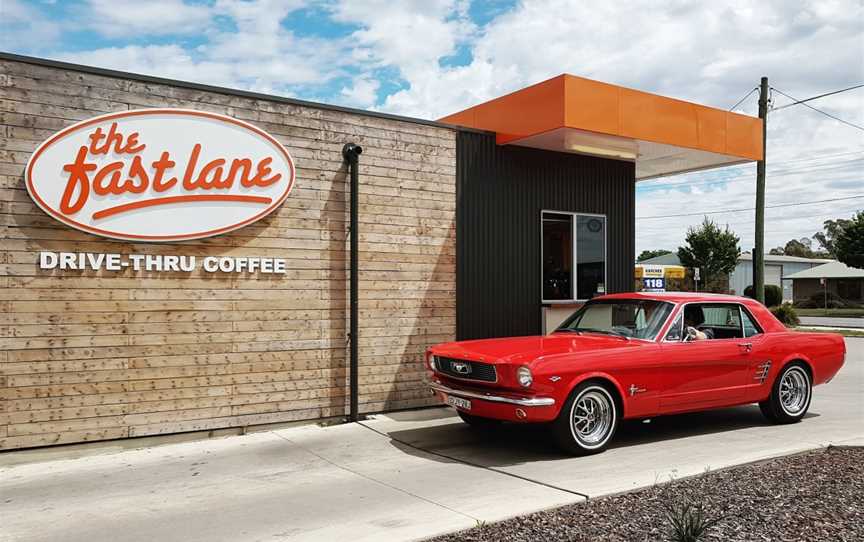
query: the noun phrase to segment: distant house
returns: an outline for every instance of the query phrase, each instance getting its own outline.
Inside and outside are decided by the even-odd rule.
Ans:
[[[790,275],[835,261],[828,259],[815,259],[792,256],[766,254],[764,258],[765,268],[765,285],[775,285],[783,289],[783,301],[793,301],[793,288]],[[753,275],[752,254],[748,252],[742,254],[736,267],[729,277],[729,290],[736,295],[743,295],[744,289],[751,284]],[[680,261],[676,254],[673,253],[644,260],[639,264],[664,265],[681,265]]]
[[[828,259],[807,258],[792,256],[765,254],[764,259],[764,283],[779,286],[783,289],[783,301],[793,301],[793,287],[790,275],[835,261]],[[742,254],[736,267],[730,277],[730,288],[736,295],[743,295],[744,289],[753,283],[753,258],[751,253],[747,252]]]
[[[793,283],[794,301],[801,301],[815,295],[826,291],[837,296],[846,301],[858,304],[864,304],[864,270],[849,267],[838,261],[831,262],[795,273],[787,277]]]

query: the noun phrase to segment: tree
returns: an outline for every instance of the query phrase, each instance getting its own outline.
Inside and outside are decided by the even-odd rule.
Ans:
[[[842,232],[852,221],[847,219],[839,219],[835,220],[828,220],[823,223],[823,232],[817,232],[812,236],[819,244],[829,257],[834,258],[838,257],[835,251],[835,243],[837,238]]]
[[[705,217],[702,224],[698,227],[690,227],[685,238],[687,246],[678,248],[678,256],[684,266],[693,268],[700,267],[704,283],[708,285],[711,280],[730,273],[735,269],[740,255],[739,238],[729,229],[728,224],[723,231],[717,224]]]
[[[785,245],[783,253],[788,256],[795,256],[807,258],[813,258],[814,254],[811,248],[813,242],[808,238],[802,238],[799,240],[792,239]]]
[[[855,268],[864,269],[864,211],[859,211],[853,219],[845,221],[846,223],[841,231],[834,240],[834,247],[835,254],[838,260],[847,265]]]
[[[637,258],[637,262],[641,262],[646,260],[652,258],[669,254],[672,254],[672,251],[663,249],[659,249],[657,250],[643,250]]]

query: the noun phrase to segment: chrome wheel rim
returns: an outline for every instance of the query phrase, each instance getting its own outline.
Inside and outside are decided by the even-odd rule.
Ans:
[[[587,388],[574,402],[571,412],[571,432],[583,447],[594,448],[602,446],[608,438],[614,425],[615,419],[615,409],[611,398],[606,391],[599,388]]]
[[[792,416],[801,414],[808,402],[810,392],[809,379],[803,369],[796,367],[792,367],[784,373],[780,383],[779,394],[781,406],[786,413]]]

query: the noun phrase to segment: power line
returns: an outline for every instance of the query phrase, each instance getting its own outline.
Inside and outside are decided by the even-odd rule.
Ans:
[[[780,110],[796,105],[822,98],[828,96],[864,87],[864,84],[857,85],[839,90],[829,92],[812,97],[807,99],[794,101],[793,103],[783,105],[774,109],[774,111]],[[776,90],[785,96],[790,97],[775,89]],[[789,97],[794,100],[796,99]]]
[[[772,162],[771,166],[784,165],[792,163],[818,161],[838,157],[864,153],[864,149],[860,151],[851,151],[826,155],[805,157],[787,160],[780,162]],[[639,181],[640,184],[658,182],[667,180],[671,177],[676,177],[683,174],[669,175],[671,176],[653,178]],[[727,171],[732,170],[737,171],[741,168],[754,165],[751,163],[744,164],[737,164],[725,167],[724,170]],[[692,175],[693,171],[688,173]]]
[[[734,105],[729,109],[730,112],[733,111],[759,88],[760,87],[755,87],[752,89],[742,98]]]
[[[730,209],[713,211],[675,214],[671,215],[662,215],[643,217],[636,217],[636,220],[658,219],[715,214],[724,213],[730,213],[751,211],[756,208],[742,208],[740,209]],[[765,206],[766,209],[773,208],[790,207],[815,204],[849,200],[853,199],[864,198],[864,194],[860,195],[822,200],[818,200],[805,202],[798,202]]]
[[[779,217],[770,219],[772,223],[781,222],[785,222],[802,219],[822,217],[836,217],[840,215],[849,214],[854,215],[860,208],[856,206],[849,209],[827,211],[816,214],[804,215],[798,215],[787,217]],[[655,232],[661,229],[665,231],[669,229],[668,225],[655,224],[647,226],[639,226],[639,231],[644,231]],[[747,221],[723,221],[722,225],[735,226],[751,225],[755,224],[755,220]]]
[[[679,187],[699,186],[723,183],[749,182],[753,180],[750,172],[742,172],[735,175],[713,179],[700,180],[696,181],[688,181],[665,184],[657,184],[646,186],[637,186],[637,192],[640,193],[652,192],[667,189],[673,189]],[[831,164],[821,164],[803,167],[799,169],[794,168],[786,169],[771,170],[768,172],[772,179],[781,178],[790,176],[824,172],[850,168],[864,160],[864,157]]]
[[[786,97],[795,101],[795,104],[788,104],[789,106],[800,104],[833,119],[862,131],[864,131],[864,127],[845,120],[824,111],[816,108],[806,103],[809,100],[799,100],[773,87],[771,89]]]

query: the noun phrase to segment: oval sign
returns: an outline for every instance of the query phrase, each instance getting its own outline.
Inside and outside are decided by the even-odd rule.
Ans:
[[[284,202],[294,185],[296,168],[287,150],[273,137],[255,126],[224,115],[185,109],[147,109],[108,114],[77,123],[55,134],[39,146],[28,161],[25,177],[28,192],[37,205],[54,218],[79,230],[114,239],[161,242],[199,239],[235,230],[266,216]]]

